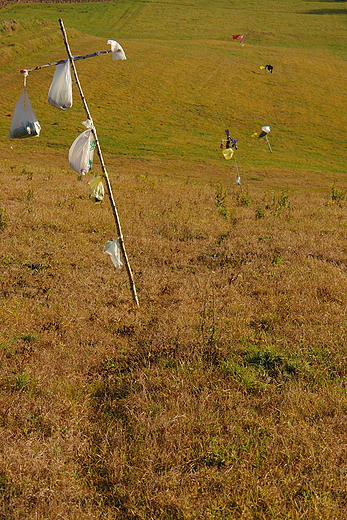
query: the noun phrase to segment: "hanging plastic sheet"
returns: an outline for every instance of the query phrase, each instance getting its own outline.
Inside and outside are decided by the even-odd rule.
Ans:
[[[111,241],[111,240],[106,243],[103,249],[104,254],[109,254],[113,263],[115,267],[119,269],[122,268],[123,264],[122,263],[120,254],[120,250],[118,242],[119,239],[116,239]]]

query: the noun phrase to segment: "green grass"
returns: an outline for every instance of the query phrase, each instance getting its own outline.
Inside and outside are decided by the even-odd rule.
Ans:
[[[93,116],[97,124],[105,151],[130,157],[174,159],[179,156],[185,161],[200,161],[220,166],[221,158],[218,146],[227,126],[239,141],[239,161],[246,170],[283,169],[294,171],[309,170],[313,173],[324,172],[333,182],[336,174],[345,171],[344,151],[346,139],[341,117],[347,107],[343,77],[347,69],[343,43],[346,18],[337,2],[329,2],[331,13],[326,14],[321,2],[306,4],[302,2],[262,2],[254,9],[246,2],[217,3],[206,1],[197,4],[165,2],[123,2],[64,4],[23,4],[9,5],[0,11],[0,20],[16,20],[18,29],[3,33],[0,50],[4,68],[3,82],[6,92],[1,101],[3,114],[10,114],[21,90],[21,80],[17,70],[65,57],[57,18],[62,18],[71,38],[72,52],[83,54],[106,48],[108,38],[120,40],[129,59],[122,63],[112,62],[109,56],[78,63],[78,69]],[[79,122],[84,116],[76,91],[74,107],[66,115],[50,110],[45,100],[52,75],[52,68],[29,74],[28,91],[43,127],[41,141],[30,146],[40,149],[40,145],[65,149],[80,127]],[[250,137],[266,123],[272,127],[270,138],[274,153],[269,156],[266,144]],[[234,32],[247,34],[244,48],[230,38]],[[274,75],[266,74],[258,68],[268,62],[274,64]],[[9,119],[2,117],[0,129],[6,135]],[[309,14],[315,7],[322,8],[322,14]],[[90,82],[98,74],[98,82]]]

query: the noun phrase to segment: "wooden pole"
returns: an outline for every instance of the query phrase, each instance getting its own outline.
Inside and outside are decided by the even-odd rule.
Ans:
[[[35,71],[35,70],[39,70],[43,68],[60,64],[64,63],[67,59],[63,59],[57,61],[34,67],[27,69],[23,69],[20,71],[21,73]],[[110,50],[99,51],[86,55],[82,55],[72,56],[72,59],[75,61],[84,59],[96,56],[107,54],[112,52],[111,48]]]
[[[122,254],[128,275],[133,299],[136,305],[139,306],[139,303],[131,269],[126,252],[118,213],[114,199],[111,185],[102,154],[94,123],[92,129],[94,136],[97,150],[103,174],[105,179],[111,207],[115,221],[118,234],[119,243]],[[79,80],[74,62],[74,57],[72,56],[63,22],[60,18],[59,21],[66,49],[71,65],[82,102],[88,118],[92,121],[92,118]]]
[[[238,166],[236,159],[236,157],[234,157],[234,162],[237,175],[236,179],[236,183],[240,185],[241,184],[241,180]]]
[[[272,149],[267,135],[265,136],[266,138],[266,140],[271,153],[272,153]]]

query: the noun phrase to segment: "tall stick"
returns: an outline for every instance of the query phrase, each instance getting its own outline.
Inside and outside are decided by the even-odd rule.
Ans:
[[[109,198],[117,229],[120,248],[123,256],[129,279],[133,299],[138,307],[139,303],[134,282],[131,268],[129,263],[124,244],[119,217],[113,195],[112,189],[107,171],[105,165],[95,127],[93,125],[92,129],[94,136],[97,150],[103,174],[106,182]],[[79,80],[74,62],[74,57],[72,56],[63,22],[60,18],[59,21],[66,49],[74,75],[81,99],[88,118],[92,121],[92,118]]]
[[[272,153],[272,149],[267,135],[265,136],[266,138],[266,140],[271,153]]]

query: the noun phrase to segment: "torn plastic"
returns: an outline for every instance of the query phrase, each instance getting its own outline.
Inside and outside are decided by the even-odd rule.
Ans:
[[[119,239],[117,238],[118,239],[107,241],[103,249],[103,253],[111,255],[111,259],[115,267],[119,269],[123,266],[120,255],[120,250],[118,242]]]
[[[92,120],[88,119],[81,123],[88,128],[78,136],[72,144],[69,151],[69,163],[72,169],[78,173],[84,175],[91,170],[93,161],[94,151],[96,144],[94,137],[93,130],[93,125]]]
[[[72,96],[72,83],[70,65],[70,60],[66,60],[62,63],[57,65],[55,71],[48,95],[48,103],[55,107],[65,110],[71,107],[73,103]]]
[[[105,195],[105,191],[103,181],[103,175],[102,175],[95,177],[88,182],[88,184],[92,189],[91,194],[90,192],[89,198],[95,203],[101,203],[103,200]]]
[[[108,40],[107,43],[111,45],[112,59],[115,60],[125,60],[126,58],[125,52],[124,51],[120,44],[116,41],[112,40]]]

